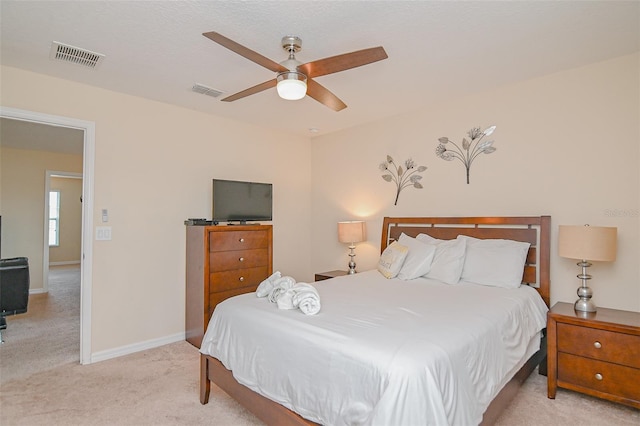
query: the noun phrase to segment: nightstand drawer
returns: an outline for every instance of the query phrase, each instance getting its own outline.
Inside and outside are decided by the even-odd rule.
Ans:
[[[595,359],[606,361],[613,362],[631,367],[640,368],[640,356],[637,355],[640,350],[640,336],[633,335],[560,323],[557,326],[557,339],[558,351]]]
[[[568,354],[564,353],[558,353],[558,382],[564,385],[575,385],[583,388],[621,397],[635,401],[640,401],[640,369],[637,369]]]

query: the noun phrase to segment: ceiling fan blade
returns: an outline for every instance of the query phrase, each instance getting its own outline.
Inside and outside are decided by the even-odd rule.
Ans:
[[[277,83],[276,78],[271,80],[267,81],[232,95],[225,98],[220,101],[230,102],[252,95],[271,88],[275,87]]]
[[[297,70],[311,78],[321,76],[338,72],[365,65],[388,58],[384,48],[380,46],[361,50],[314,61],[297,66]]]
[[[319,102],[332,109],[336,112],[346,108],[348,106],[335,95],[323,86],[308,77],[307,84],[307,95]]]
[[[275,62],[252,50],[247,48],[232,40],[216,32],[207,32],[202,34],[211,40],[244,57],[274,72],[284,72],[289,70],[281,65]]]

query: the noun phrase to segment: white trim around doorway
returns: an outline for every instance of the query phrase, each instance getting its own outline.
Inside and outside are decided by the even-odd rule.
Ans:
[[[81,282],[80,331],[80,364],[88,364],[92,362],[91,334],[92,264],[93,209],[94,205],[93,198],[95,147],[95,123],[88,121],[0,106],[0,117],[8,118],[55,126],[72,128],[84,131],[83,170],[83,204],[82,217]]]

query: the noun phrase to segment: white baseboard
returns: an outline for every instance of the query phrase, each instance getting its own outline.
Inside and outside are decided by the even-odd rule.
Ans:
[[[42,288],[38,288],[32,289],[30,287],[29,292],[29,294],[40,294],[47,293],[47,291],[46,290]]]
[[[186,336],[184,332],[183,332],[161,338],[153,339],[116,348],[92,353],[90,357],[90,361],[84,364],[89,364],[123,356],[145,350],[154,348],[184,340]]]

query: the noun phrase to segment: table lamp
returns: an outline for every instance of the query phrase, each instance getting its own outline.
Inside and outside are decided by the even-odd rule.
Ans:
[[[354,260],[355,254],[355,243],[364,241],[366,238],[366,227],[364,221],[345,221],[341,222],[338,222],[338,240],[342,243],[349,243],[350,254],[349,268],[348,274],[356,274],[356,264]]]
[[[591,275],[587,274],[586,268],[592,265],[589,261],[614,261],[616,257],[617,233],[617,228],[613,227],[604,227],[584,225],[584,226],[561,226],[559,228],[559,234],[558,238],[559,246],[559,256],[568,258],[581,260],[576,264],[582,268],[582,273],[576,276],[582,280],[582,284],[577,291],[579,298],[574,305],[575,310],[581,312],[596,312],[596,306],[591,299],[593,294],[592,290],[587,286],[587,280],[591,279]]]

